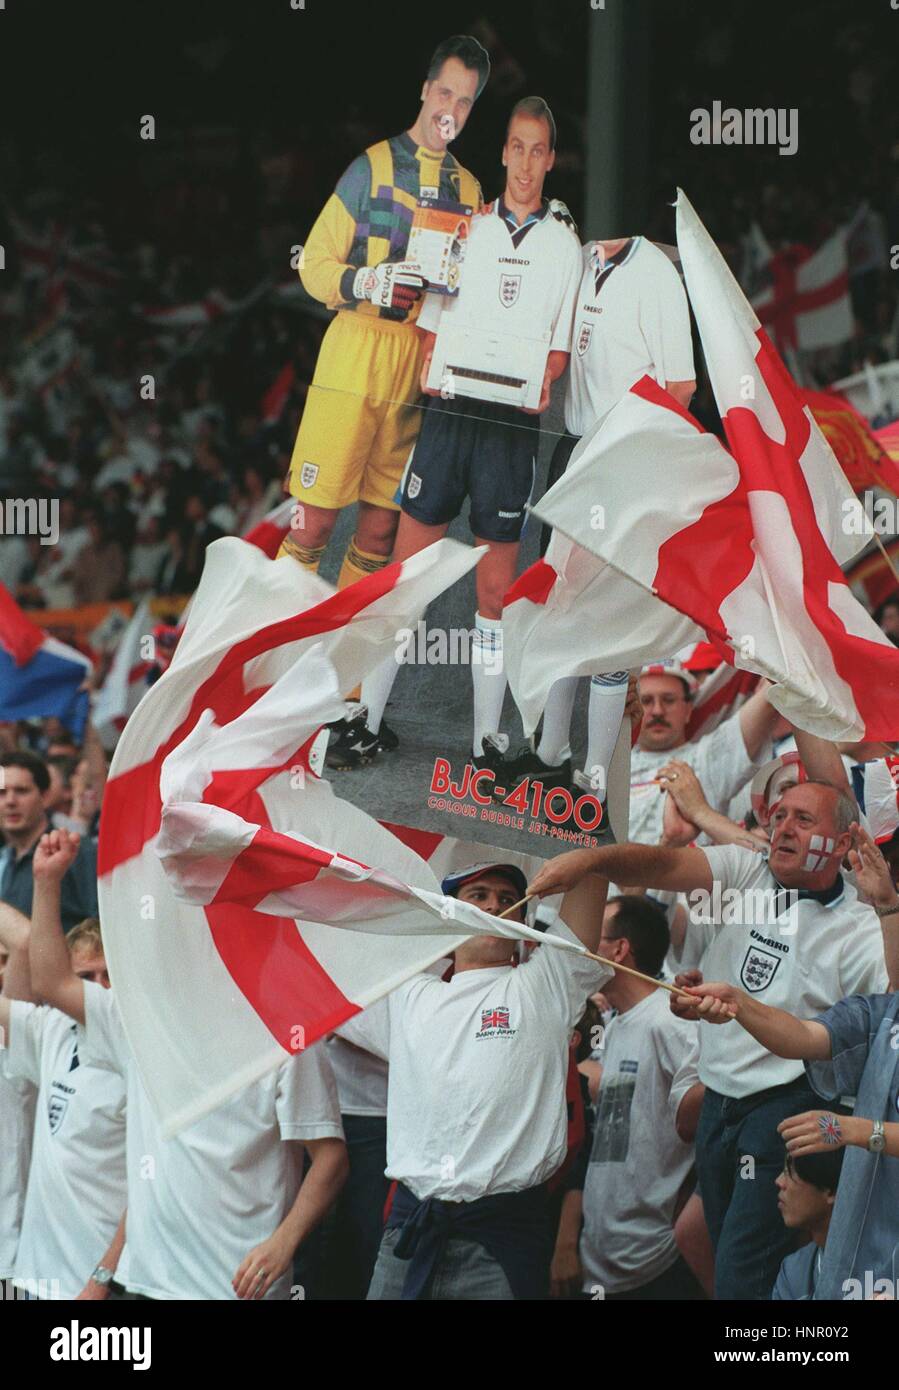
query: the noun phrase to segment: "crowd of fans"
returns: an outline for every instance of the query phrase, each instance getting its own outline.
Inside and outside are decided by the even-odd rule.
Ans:
[[[24,1297],[345,1298],[410,1297],[407,1270],[432,1298],[537,1296],[543,1284],[559,1299],[807,1298],[813,1295],[834,1219],[865,1234],[868,1222],[850,1194],[840,1209],[843,1154],[864,1139],[875,1114],[867,1107],[856,1139],[843,1048],[847,1048],[844,995],[866,996],[886,1008],[899,981],[899,830],[879,848],[867,833],[848,771],[893,753],[886,745],[835,746],[789,727],[759,690],[709,734],[685,741],[697,680],[688,664],[644,673],[627,704],[635,728],[630,844],[557,856],[531,885],[539,892],[568,890],[559,912],[540,910],[549,931],[571,931],[615,964],[642,972],[642,979],[585,962],[569,966],[548,945],[509,954],[510,941],[488,939],[497,958],[486,959],[480,937],[413,981],[171,1141],[162,1139],[118,1019],[105,962],[96,891],[96,855],[107,760],[89,724],[81,746],[54,720],[3,726],[0,762],[0,945],[4,970],[0,1015],[6,1039],[0,1097],[7,1158],[0,1183],[0,1272]],[[466,1083],[420,1091],[461,999],[439,977],[495,988],[497,967],[515,965],[531,981],[511,1010],[522,1029],[539,1001],[536,1054],[553,1058],[525,1087],[458,1037]],[[409,1193],[403,1181],[425,1154],[447,1213],[508,1182],[542,1198],[527,1214],[531,1237],[511,1256],[488,1212],[483,1230],[445,1227],[457,1265],[395,1250]],[[498,914],[521,897],[520,871],[498,864],[459,874],[443,888]],[[764,1017],[821,1017],[834,1061],[779,1060],[777,1034],[764,1035]],[[751,894],[779,853],[778,880],[795,886],[792,928],[752,913]],[[832,838],[838,853],[810,872],[786,873],[792,845],[807,851],[813,831]],[[793,1143],[790,1126],[823,1118],[838,1126],[835,1146]],[[899,1225],[881,1190],[874,1192],[877,1241],[899,1250]],[[697,908],[695,890],[746,893],[731,918]],[[762,1024],[740,1011],[782,966],[777,1009],[761,1006]],[[889,1100],[895,1053],[869,1055]],[[711,980],[705,997],[666,996],[653,980],[697,987]],[[852,1297],[860,1264],[846,1257],[836,1297]],[[718,1030],[700,1018],[709,1007],[734,1010],[737,1020]],[[461,1111],[477,1142],[456,1158]],[[610,883],[604,912],[586,861]],[[886,1154],[878,1171],[888,1193],[897,1159]],[[494,1009],[478,1039],[511,1023]],[[770,961],[777,949],[799,953],[797,963]],[[577,879],[594,887],[578,908]],[[784,1057],[829,1057],[784,1047]],[[875,1296],[898,1296],[881,1277]],[[495,1261],[481,1269],[482,1244]]]

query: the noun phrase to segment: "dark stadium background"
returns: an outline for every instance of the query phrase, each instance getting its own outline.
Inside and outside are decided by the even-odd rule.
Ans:
[[[7,0],[0,19],[1,187],[7,202],[43,188],[97,200],[115,238],[153,221],[154,194],[179,172],[198,178],[225,176],[235,196],[227,223],[194,228],[219,266],[235,252],[239,277],[258,213],[255,165],[260,154],[294,150],[306,161],[290,205],[300,227],[326,198],[340,169],[368,140],[402,128],[415,115],[417,87],[433,45],[450,32],[476,32],[492,52],[494,75],[457,150],[493,193],[504,119],[512,100],[533,90],[545,96],[556,112],[561,137],[557,186],[576,214],[583,214],[585,161],[592,142],[604,141],[602,111],[586,112],[590,29],[604,26],[617,0],[594,12],[586,0],[501,0],[453,5],[306,0],[306,11],[290,10],[289,0],[119,0]],[[836,202],[870,190],[895,201],[899,16],[886,0],[681,0],[625,0],[623,11],[627,33],[620,55],[629,107],[626,149],[622,149],[630,217],[665,224],[664,202],[680,177],[717,236],[739,232],[760,186],[770,186],[792,199],[801,184],[808,203],[787,230],[799,237]],[[689,142],[689,111],[718,98],[730,106],[799,106],[801,152],[791,159],[747,149],[696,150]],[[148,110],[158,116],[158,137],[152,149],[137,140],[137,117]],[[628,160],[629,150],[643,147],[645,158]]]

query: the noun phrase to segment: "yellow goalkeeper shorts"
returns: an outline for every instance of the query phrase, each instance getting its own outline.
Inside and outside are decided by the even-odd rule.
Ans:
[[[325,333],[297,436],[290,465],[290,493],[303,503],[335,510],[360,500],[397,511],[395,495],[418,432],[422,412],[419,381],[423,357],[421,340],[412,325],[360,316],[351,311],[339,311]]]

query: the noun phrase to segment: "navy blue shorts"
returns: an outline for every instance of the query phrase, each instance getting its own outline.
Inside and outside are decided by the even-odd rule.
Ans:
[[[466,495],[470,498],[470,528],[476,537],[495,542],[518,542],[526,519],[525,507],[533,490],[539,432],[538,417],[526,415],[518,409],[470,399],[430,398],[402,485],[400,500],[403,511],[426,526],[448,523],[461,513]]]

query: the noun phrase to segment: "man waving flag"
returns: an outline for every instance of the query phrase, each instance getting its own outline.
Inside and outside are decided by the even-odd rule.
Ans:
[[[146,1088],[167,1134],[190,1123],[479,931],[501,934],[494,918],[443,900],[434,871],[394,834],[319,783],[321,726],[342,712],[341,692],[383,659],[399,628],[412,627],[429,602],[476,563],[479,552],[445,540],[338,593],[315,575],[289,572],[244,541],[226,537],[209,547],[204,573],[171,667],[146,694],[122,733],[106,786],[99,851],[99,897],[107,956],[124,1027]],[[518,924],[513,935],[531,934]]]

